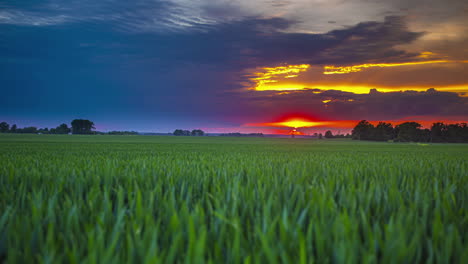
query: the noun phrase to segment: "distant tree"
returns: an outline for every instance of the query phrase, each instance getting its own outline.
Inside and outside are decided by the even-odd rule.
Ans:
[[[38,133],[38,131],[37,127],[25,127],[23,128],[17,129],[17,133],[36,134]]]
[[[219,135],[219,136],[232,137],[264,137],[264,134],[262,133],[251,133],[243,134],[238,132],[234,132],[232,133],[224,133]]]
[[[374,129],[373,136],[372,134],[372,139],[378,141],[387,141],[391,139],[393,139],[393,135],[394,131],[393,127],[391,123],[379,122],[377,126]]]
[[[446,126],[447,130],[447,134],[448,142],[457,143],[463,142],[468,140],[467,135],[467,124],[465,123],[460,124],[456,123],[458,124],[450,124]]]
[[[106,133],[109,135],[138,135],[138,132],[134,131],[111,131]]]
[[[72,131],[71,130],[68,126],[68,125],[64,123],[60,125],[54,129],[54,133],[57,134],[68,134]],[[52,132],[52,129],[51,130]]]
[[[80,119],[76,119],[71,122],[72,128],[72,133],[75,134],[91,134],[95,133],[92,131],[95,129],[94,124],[93,122],[89,120]]]
[[[5,133],[9,132],[9,128],[10,128],[9,124],[6,122],[1,122],[0,125],[0,133]]]
[[[393,139],[396,141],[405,142],[442,142],[461,143],[463,142],[468,143],[468,124],[464,123],[446,124],[439,122],[434,123],[430,129],[422,129],[422,125],[416,122],[407,122],[397,125],[393,129],[391,123],[380,122],[375,128],[369,123],[364,120],[359,122],[353,130],[353,139],[371,140],[382,141]],[[338,137],[336,134],[334,137]]]
[[[39,128],[37,132],[41,134],[49,134],[49,129],[47,128]]]
[[[10,129],[10,133],[17,133],[17,125],[15,124],[13,124]]]
[[[205,134],[203,130],[197,129],[191,131],[191,136],[204,136],[204,134]]]
[[[190,136],[190,131],[188,130],[176,129],[173,133],[173,135],[178,136]]]
[[[398,132],[397,136],[397,140],[401,142],[415,142],[420,141],[423,132],[420,128],[422,127],[422,125],[416,122],[406,122],[396,126]]]
[[[366,120],[362,120],[356,125],[352,131],[352,138],[356,140],[371,140],[374,128],[374,126],[367,121]]]
[[[318,135],[318,139],[323,139],[323,136],[320,132]]]
[[[443,142],[447,140],[447,125],[444,125],[446,124],[439,122],[435,122],[431,127],[431,133],[430,131],[431,142]]]
[[[331,131],[329,130],[325,132],[325,138],[333,138],[333,135]]]

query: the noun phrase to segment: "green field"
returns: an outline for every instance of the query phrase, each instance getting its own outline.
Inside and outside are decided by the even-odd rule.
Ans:
[[[19,263],[378,263],[468,263],[468,145],[454,144],[409,144],[362,142],[343,140],[199,137],[28,135],[0,135],[0,262]]]

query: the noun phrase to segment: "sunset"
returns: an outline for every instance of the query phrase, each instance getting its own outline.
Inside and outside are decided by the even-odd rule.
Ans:
[[[4,0],[0,2],[0,254],[0,263],[395,263],[468,263],[468,0],[139,0],[129,1],[107,0]]]
[[[423,1],[407,3],[392,1],[369,3],[362,1],[242,1],[221,2],[173,0],[169,1],[143,0],[137,4],[108,1],[94,4],[88,1],[76,1],[67,3],[45,0],[26,3],[11,1],[1,4],[0,21],[2,40],[2,70],[0,74],[4,95],[0,106],[2,120],[22,126],[51,126],[70,118],[85,116],[95,121],[98,131],[131,130],[146,132],[169,132],[177,128],[199,127],[209,132],[240,131],[247,123],[265,123],[289,112],[300,111],[312,114],[320,113],[327,120],[402,120],[415,115],[445,121],[465,119],[468,114],[468,65],[466,5],[464,1],[431,1],[430,6]],[[411,103],[412,107],[383,109],[373,109],[373,101],[382,99],[395,105]],[[380,91],[379,99],[369,92],[373,89]],[[342,101],[345,96],[355,101]],[[433,104],[445,104],[441,108]]]

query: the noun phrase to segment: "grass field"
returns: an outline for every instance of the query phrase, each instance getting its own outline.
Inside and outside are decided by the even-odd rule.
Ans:
[[[416,144],[376,143],[336,140],[200,137],[26,135],[0,135],[0,257],[7,263],[349,263],[468,263],[468,145],[448,144],[420,145]]]

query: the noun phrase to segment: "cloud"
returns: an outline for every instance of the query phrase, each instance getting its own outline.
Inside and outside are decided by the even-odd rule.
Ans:
[[[0,10],[0,24],[22,25],[37,26],[46,26],[63,24],[71,21],[71,17],[66,15],[61,15],[43,16],[39,14],[31,12],[14,10],[7,11],[5,10]]]
[[[217,22],[207,17],[195,16],[187,16],[188,11],[186,6],[180,6],[175,3],[169,1],[155,0],[139,0],[128,2],[124,2],[115,0],[101,1],[97,1],[83,0],[79,1],[73,0],[64,2],[60,1],[49,0],[34,4],[26,5],[17,1],[9,1],[9,4],[4,4],[3,9],[0,13],[0,24],[4,24],[26,26],[45,26],[75,24],[86,24],[91,25],[106,24],[115,29],[123,32],[132,33],[163,32],[186,31],[202,31],[206,27]]]
[[[248,103],[248,108],[252,115],[259,113],[256,118],[261,119],[267,112],[269,116],[278,116],[288,112],[298,112],[316,116],[321,120],[359,120],[363,119],[372,120],[398,120],[410,116],[429,117],[433,116],[458,117],[468,116],[468,97],[462,97],[455,93],[449,92],[442,92],[432,89],[422,92],[411,91],[382,93],[377,90],[372,90],[367,94],[356,94],[348,92],[336,91],[331,90],[327,91],[316,89],[290,92],[285,93],[277,92],[261,92],[251,93],[243,99]]]

